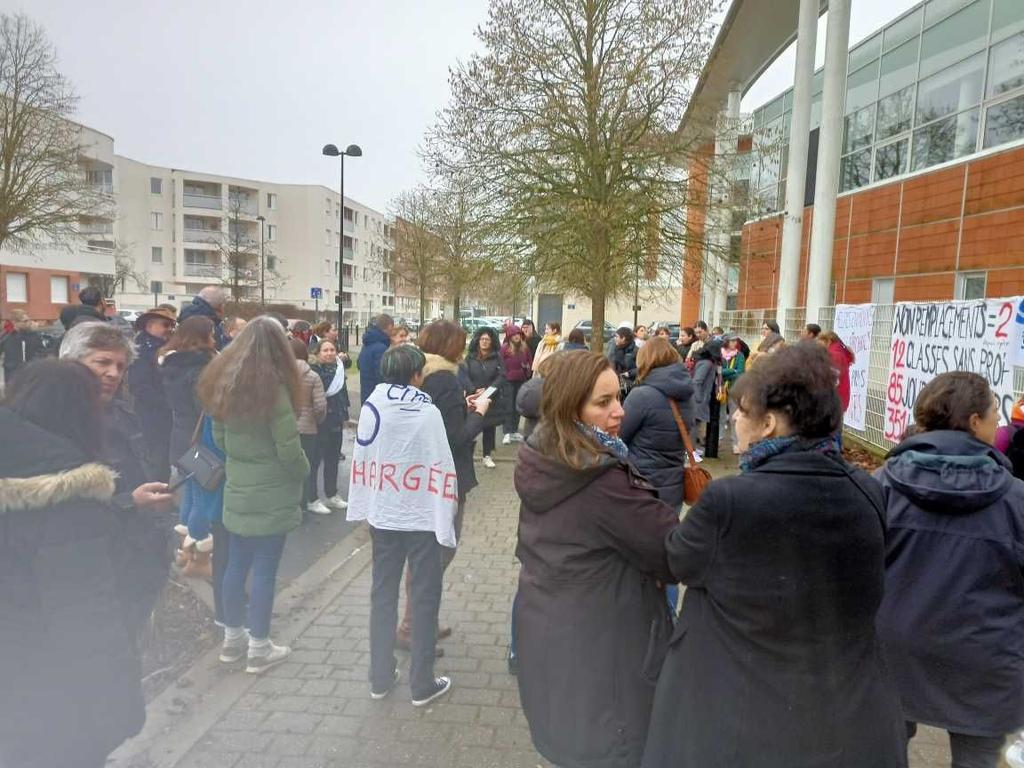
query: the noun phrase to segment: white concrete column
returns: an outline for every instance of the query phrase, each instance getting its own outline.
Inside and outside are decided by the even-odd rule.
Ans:
[[[801,0],[800,7],[788,160],[788,174],[785,194],[782,241],[777,300],[777,318],[785,336],[787,312],[797,307],[807,163],[809,144],[810,119],[819,0]]]
[[[806,322],[817,322],[820,308],[829,305],[834,241],[836,200],[839,184],[848,58],[851,0],[830,0],[826,42],[822,120],[819,143],[811,245],[807,286]]]
[[[715,145],[716,169],[712,182],[713,203],[716,207],[712,217],[717,227],[716,252],[710,260],[713,265],[712,299],[711,310],[706,317],[710,326],[721,324],[721,315],[727,308],[729,265],[729,253],[731,241],[732,199],[731,186],[737,155],[738,128],[740,115],[741,92],[733,89],[728,95],[726,107],[720,118]]]

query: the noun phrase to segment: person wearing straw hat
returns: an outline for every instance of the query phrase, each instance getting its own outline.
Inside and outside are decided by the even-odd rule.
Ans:
[[[176,309],[167,303],[144,312],[134,323],[137,333],[135,338],[138,354],[125,375],[128,389],[133,401],[134,410],[140,421],[143,436],[151,462],[158,473],[157,480],[168,481],[170,472],[169,455],[169,442],[172,423],[172,414],[163,387],[158,364],[159,351],[165,345],[176,325]]]

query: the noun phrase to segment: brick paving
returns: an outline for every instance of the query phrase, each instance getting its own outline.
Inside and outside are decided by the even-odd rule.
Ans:
[[[375,702],[368,697],[368,631],[370,572],[368,564],[294,642],[294,658],[255,682],[176,765],[199,768],[381,768],[396,766],[463,766],[475,768],[545,768],[549,765],[534,751],[520,706],[515,677],[508,675],[505,658],[512,597],[519,567],[513,555],[518,505],[511,483],[513,463],[500,460],[496,470],[479,470],[483,484],[471,494],[458,555],[447,574],[440,621],[453,627],[453,637],[443,643],[446,655],[436,663],[437,674],[450,674],[454,683],[451,694],[428,708],[416,710],[409,702],[407,654],[398,653],[403,682],[387,700]],[[912,745],[910,768],[938,768],[950,765],[944,734],[925,727]]]

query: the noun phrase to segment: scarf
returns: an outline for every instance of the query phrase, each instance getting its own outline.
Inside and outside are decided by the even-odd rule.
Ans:
[[[841,441],[839,433],[816,442],[808,442],[797,436],[767,438],[751,445],[741,458],[740,463],[741,471],[748,472],[762,465],[769,459],[775,456],[792,451],[806,450],[824,454],[841,454]]]
[[[346,387],[346,373],[343,365],[336,365],[332,381],[324,395],[329,398],[341,392]]]
[[[561,337],[557,335],[545,335],[542,341],[542,345],[545,350],[549,352],[554,352],[557,348],[561,340]]]
[[[628,455],[628,448],[622,440],[609,434],[596,426],[584,424],[578,421],[576,423],[581,432],[593,439],[598,445],[620,461],[625,462]]]

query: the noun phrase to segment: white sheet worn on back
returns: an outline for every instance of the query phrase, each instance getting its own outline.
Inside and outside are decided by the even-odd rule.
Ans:
[[[367,520],[374,528],[398,531],[433,531],[440,545],[456,547],[453,520],[459,499],[454,462],[447,439],[442,416],[427,394],[414,387],[383,384],[378,385],[363,405],[360,415],[351,465],[347,518],[351,521]]]

